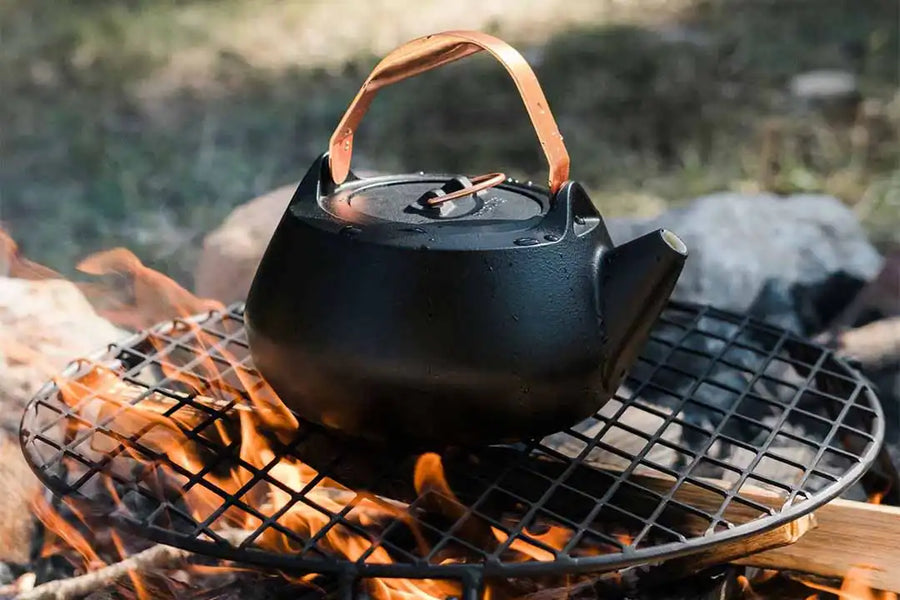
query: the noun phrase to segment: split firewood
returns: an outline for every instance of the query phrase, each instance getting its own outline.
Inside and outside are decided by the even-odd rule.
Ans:
[[[895,249],[887,254],[880,272],[870,281],[863,288],[838,316],[829,323],[826,329],[826,334],[833,335],[842,330],[852,326],[863,313],[869,310],[875,310],[886,316],[894,316],[900,314],[900,249]]]
[[[862,571],[866,573],[869,585],[874,588],[900,593],[900,570],[897,566],[900,562],[900,508],[896,507],[836,499],[815,511],[817,526],[791,545],[766,551],[736,560],[739,564],[777,570],[789,570],[839,578]]]
[[[650,571],[644,585],[663,582],[676,577],[697,573],[713,566],[745,558],[755,554],[791,546],[801,540],[803,536],[817,527],[817,522],[814,514],[808,514],[774,529],[750,536],[745,538],[714,545],[707,549],[671,560]]]
[[[16,600],[74,600],[111,585],[130,574],[141,573],[156,569],[163,570],[179,566],[191,557],[194,553],[166,545],[158,544],[118,562],[76,577],[51,581],[37,586],[16,596]],[[216,532],[235,546],[239,544],[251,533],[240,530],[227,530]]]
[[[192,554],[187,551],[164,545],[155,545],[122,561],[76,577],[51,581],[37,586],[16,596],[16,600],[73,600],[84,596],[101,588],[112,585],[118,580],[131,574],[138,573],[152,569],[167,569],[176,567],[185,561]]]
[[[853,358],[868,368],[876,368],[900,361],[900,317],[893,317],[873,322],[863,326],[845,331],[837,335],[836,342],[838,352],[842,355]]]

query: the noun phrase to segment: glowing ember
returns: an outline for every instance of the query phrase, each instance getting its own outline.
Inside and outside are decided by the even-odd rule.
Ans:
[[[847,574],[839,589],[809,581],[803,581],[804,585],[813,589],[835,595],[842,600],[897,600],[897,595],[891,592],[877,591],[872,589],[869,584],[870,569],[860,568],[852,568]]]
[[[872,504],[881,504],[886,494],[886,491],[874,491],[868,495],[868,502]]]
[[[761,596],[755,592],[751,583],[747,577],[743,575],[739,575],[736,580],[741,589],[743,600],[762,600]]]

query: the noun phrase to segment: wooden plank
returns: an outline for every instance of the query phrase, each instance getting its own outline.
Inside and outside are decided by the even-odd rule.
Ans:
[[[656,582],[664,582],[697,573],[709,567],[721,564],[756,553],[788,547],[799,540],[816,526],[816,518],[811,513],[777,528],[742,539],[725,542],[686,556],[668,561],[650,571],[642,583],[649,586]]]
[[[852,572],[865,578],[868,585],[877,589],[900,593],[900,507],[887,506],[837,499],[814,511],[815,528],[804,527],[792,541],[782,528],[776,529],[771,535],[751,536],[743,549],[753,553],[753,545],[774,544],[767,550],[740,559],[740,548],[739,544],[731,561],[743,565],[782,570],[792,570],[830,577],[844,577]],[[721,500],[717,495],[697,486],[685,485],[676,492],[676,498],[694,506],[713,510]],[[745,487],[741,491],[741,496],[767,506],[780,507],[783,498],[768,490]],[[664,491],[671,489],[671,483],[664,478],[637,476],[632,479],[649,488]],[[739,505],[729,508],[726,515],[733,522],[738,523],[755,518],[752,510]],[[707,483],[722,488],[729,487],[727,482],[705,479]],[[681,559],[686,565],[693,559],[704,560],[704,555],[698,554]],[[711,555],[723,555],[714,548]]]
[[[900,593],[900,507],[883,506],[838,499],[822,507],[814,513],[819,527],[811,530],[790,546],[767,551],[734,561],[739,564],[774,569],[787,569],[834,577],[845,577],[852,569],[856,573],[862,571],[867,578],[867,584],[873,588]]]

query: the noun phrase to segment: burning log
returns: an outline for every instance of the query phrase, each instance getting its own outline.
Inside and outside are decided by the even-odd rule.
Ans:
[[[850,303],[827,327],[827,331],[833,333],[852,326],[868,311],[874,310],[884,315],[890,316],[900,314],[900,249],[894,249],[886,255],[882,268],[875,278],[868,282]]]

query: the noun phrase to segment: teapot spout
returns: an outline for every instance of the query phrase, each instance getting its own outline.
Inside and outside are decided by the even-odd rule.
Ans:
[[[673,291],[687,256],[687,246],[673,233],[664,229],[659,229],[603,253],[599,267],[599,307],[606,335],[606,381],[611,386],[618,386],[626,371],[637,358],[651,330]]]

